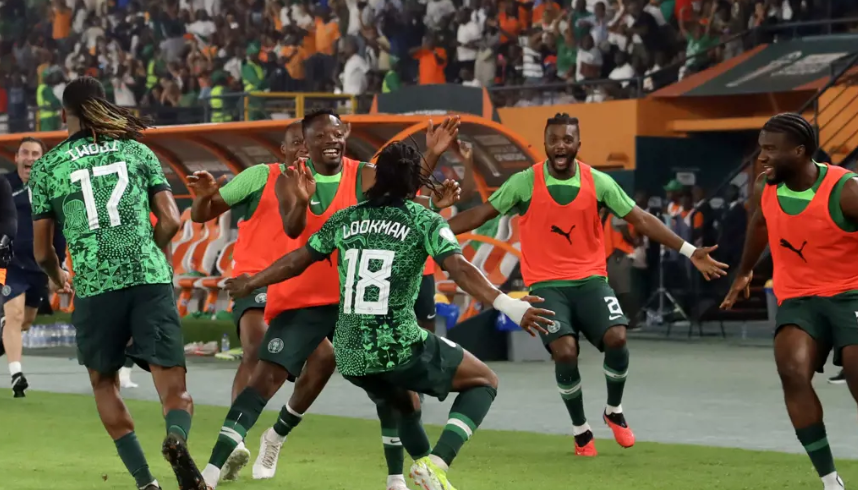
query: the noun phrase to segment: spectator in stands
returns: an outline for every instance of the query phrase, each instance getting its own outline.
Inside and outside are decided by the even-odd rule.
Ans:
[[[422,46],[411,49],[411,57],[419,62],[419,85],[442,84],[446,83],[445,68],[448,62],[446,50],[437,46],[433,35],[429,34],[424,37]]]
[[[355,37],[350,36],[344,39],[342,55],[344,61],[344,65],[341,77],[342,90],[344,94],[355,95],[361,95],[366,91],[367,85],[367,74],[369,71],[369,66],[366,61],[358,52],[357,41]]]

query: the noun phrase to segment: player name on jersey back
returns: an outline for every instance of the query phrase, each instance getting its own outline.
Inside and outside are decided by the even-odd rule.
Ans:
[[[111,141],[107,141],[99,144],[97,143],[92,143],[78,146],[78,147],[70,149],[65,152],[73,161],[83,157],[99,155],[100,154],[115,152],[119,149],[119,140],[115,140]]]
[[[348,225],[343,225],[343,240],[352,236],[362,234],[385,234],[404,242],[411,230],[408,226],[395,221],[383,220],[361,220],[352,222]]]

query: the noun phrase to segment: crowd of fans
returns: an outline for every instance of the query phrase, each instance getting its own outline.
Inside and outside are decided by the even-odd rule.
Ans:
[[[855,2],[834,0],[560,0],[403,0],[51,0],[0,0],[0,114],[6,113],[10,131],[27,129],[28,107],[41,107],[40,128],[52,129],[59,124],[57,109],[65,83],[83,74],[99,77],[117,104],[158,112],[160,123],[187,122],[181,108],[210,108],[209,120],[230,120],[222,94],[258,91],[343,93],[358,96],[396,90],[403,85],[453,83],[471,86],[524,88],[492,90],[496,104],[520,106],[628,97],[657,88],[743,51],[746,39],[733,36],[754,27],[846,14],[838,5],[855,8]],[[251,107],[251,119],[266,117],[259,107]],[[557,83],[549,98],[541,85]]]

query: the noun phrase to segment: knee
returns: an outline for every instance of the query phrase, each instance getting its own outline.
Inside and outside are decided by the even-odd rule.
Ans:
[[[567,336],[557,340],[550,345],[553,362],[557,363],[577,365],[578,355],[577,346],[573,338]]]
[[[24,313],[17,310],[8,309],[4,313],[5,322],[5,326],[4,330],[9,330],[10,332],[17,331],[24,331]]]
[[[488,369],[488,373],[486,373],[485,378],[485,385],[497,390],[499,386],[499,379],[496,373],[490,369]]]
[[[279,388],[285,383],[290,374],[283,367],[267,362],[263,361],[258,363],[250,380],[247,386],[256,390],[262,396],[267,399],[272,398]]]
[[[334,350],[331,342],[326,340],[317,347],[308,360],[308,365],[312,365],[314,370],[318,370],[320,372],[333,372],[336,366]]]
[[[810,386],[813,374],[811,369],[807,367],[806,363],[796,358],[791,358],[778,363],[777,368],[778,374],[784,388]]]
[[[626,347],[626,328],[623,326],[615,326],[610,328],[609,328],[603,337],[603,344],[605,349],[619,350]]]

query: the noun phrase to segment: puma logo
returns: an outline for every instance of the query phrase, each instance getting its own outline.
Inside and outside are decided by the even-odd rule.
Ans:
[[[805,240],[802,245],[798,250],[790,243],[785,239],[780,239],[780,246],[785,248],[795,253],[805,262],[807,262],[803,254],[803,250],[808,242]]]
[[[574,229],[576,225],[573,225],[568,232],[563,231],[562,229],[555,225],[553,225],[552,224],[550,232],[558,234],[564,236],[569,244],[571,245],[571,233]]]

